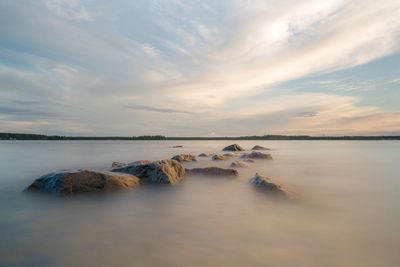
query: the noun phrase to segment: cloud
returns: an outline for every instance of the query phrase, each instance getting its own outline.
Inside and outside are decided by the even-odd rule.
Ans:
[[[304,112],[300,112],[296,113],[296,116],[299,117],[313,117],[317,116],[318,113],[316,112],[311,111],[308,111]]]
[[[94,20],[94,14],[88,11],[83,1],[79,0],[42,0],[46,7],[57,15],[64,18],[73,20],[92,21]]]
[[[167,108],[163,108],[153,107],[142,105],[126,105],[122,107],[133,109],[148,111],[161,113],[174,114],[183,114],[192,115],[196,114],[196,113],[188,111],[173,109]]]
[[[36,117],[44,118],[45,117],[57,117],[58,115],[59,114],[45,111],[35,110],[37,109],[20,108],[14,107],[0,106],[0,115],[5,115],[9,117],[14,117],[19,116],[35,118]]]
[[[372,65],[383,58],[394,58],[400,47],[400,3],[394,0],[386,0],[378,3],[367,0],[354,2],[349,0],[265,1],[157,1],[138,0],[133,3],[127,0],[112,1],[56,0],[30,1],[22,4],[17,1],[5,0],[0,3],[0,96],[2,107],[7,116],[18,116],[19,121],[46,121],[47,124],[37,124],[36,130],[54,131],[58,128],[70,132],[109,134],[139,134],[154,133],[178,135],[219,134],[230,135],[260,133],[267,131],[294,133],[305,131],[310,133],[333,132],[355,132],[356,118],[365,118],[365,125],[376,125],[374,121],[384,117],[388,131],[394,132],[398,107],[390,107],[374,98],[371,92],[378,88],[394,88],[398,83],[397,75],[387,76],[370,73],[368,79],[358,78],[349,79],[345,72],[362,65]],[[290,81],[294,88],[301,83],[300,78],[308,78],[310,83],[296,90],[277,86]],[[15,119],[8,117],[8,129],[30,127],[14,123]],[[339,73],[334,78],[322,80],[316,77],[328,73]],[[397,65],[384,63],[379,69],[390,70]],[[35,107],[33,117],[27,106]],[[148,112],[129,112],[128,108]],[[358,126],[366,132],[374,129]],[[59,116],[50,118],[51,113]]]

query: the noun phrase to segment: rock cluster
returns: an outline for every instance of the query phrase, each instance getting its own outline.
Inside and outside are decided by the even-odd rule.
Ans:
[[[43,176],[35,180],[26,190],[30,192],[41,192],[62,195],[74,195],[97,192],[108,192],[128,189],[137,187],[141,184],[164,184],[175,185],[181,182],[185,178],[186,174],[193,175],[226,176],[237,176],[239,172],[233,168],[241,168],[248,167],[247,162],[254,162],[254,159],[272,159],[272,155],[257,151],[242,153],[240,157],[243,160],[236,160],[231,163],[228,169],[216,167],[210,167],[186,169],[180,163],[187,162],[196,161],[196,156],[189,154],[183,154],[175,155],[172,159],[155,161],[141,160],[129,163],[113,162],[111,171],[79,170],[68,170],[50,173]],[[259,189],[278,195],[287,195],[286,191],[266,177],[257,174],[250,179],[250,183]],[[234,157],[236,153],[228,152],[223,155],[219,154],[214,154],[211,159],[216,161]],[[224,151],[244,151],[244,149],[236,144],[223,148]],[[268,148],[254,145],[253,150],[268,150]],[[207,157],[211,155],[202,152],[198,157]]]

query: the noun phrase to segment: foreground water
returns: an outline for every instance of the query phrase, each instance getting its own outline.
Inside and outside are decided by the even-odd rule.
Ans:
[[[135,190],[116,194],[62,198],[24,194],[22,190],[36,178],[50,171],[73,168],[108,169],[113,161],[127,162],[142,159],[154,160],[168,158],[178,153],[190,152],[196,154],[203,152],[215,152],[232,142],[218,141],[135,142],[123,141],[44,141],[2,141],[0,148],[0,266],[172,266],[285,266],[289,267],[336,266],[366,267],[371,266],[400,266],[400,165],[400,142],[392,141],[240,141],[239,144],[248,149],[257,144],[272,148],[273,161],[258,161],[245,169],[240,169],[238,178],[188,177],[184,183],[174,187],[163,186],[159,187],[144,186]],[[296,195],[294,201],[289,202],[274,199],[254,190],[247,181],[256,171],[284,185]],[[185,166],[213,166],[228,167],[231,161],[211,162],[208,158]],[[171,148],[175,145],[184,145],[183,149]]]

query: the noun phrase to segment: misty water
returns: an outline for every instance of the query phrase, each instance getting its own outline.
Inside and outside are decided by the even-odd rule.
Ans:
[[[126,192],[65,198],[29,194],[22,192],[34,179],[49,172],[63,169],[80,168],[107,170],[113,161],[128,162],[143,159],[165,159],[179,153],[213,153],[232,143],[224,141],[49,141],[1,141],[0,149],[0,266],[213,266],[283,266],[287,267],[338,266],[366,267],[371,266],[400,266],[400,142],[394,141],[238,141],[246,150],[257,144],[270,147],[273,160],[260,160],[239,171],[239,176],[235,178],[209,177],[187,177],[184,182],[176,186],[144,186]],[[247,181],[257,172],[270,177],[274,181],[281,184],[294,195],[292,201],[276,199],[254,189]],[[232,160],[213,162],[208,158],[199,158],[199,162],[185,163],[185,167],[210,166],[228,167]],[[175,145],[183,145],[183,148],[171,148]]]

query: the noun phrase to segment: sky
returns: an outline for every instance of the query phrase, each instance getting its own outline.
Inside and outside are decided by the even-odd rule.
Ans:
[[[199,1],[185,0],[0,0],[0,132],[55,134],[77,136],[126,136],[152,134],[172,136],[229,136],[279,134],[334,135],[400,135],[400,0],[323,0],[250,0],[205,0]]]

